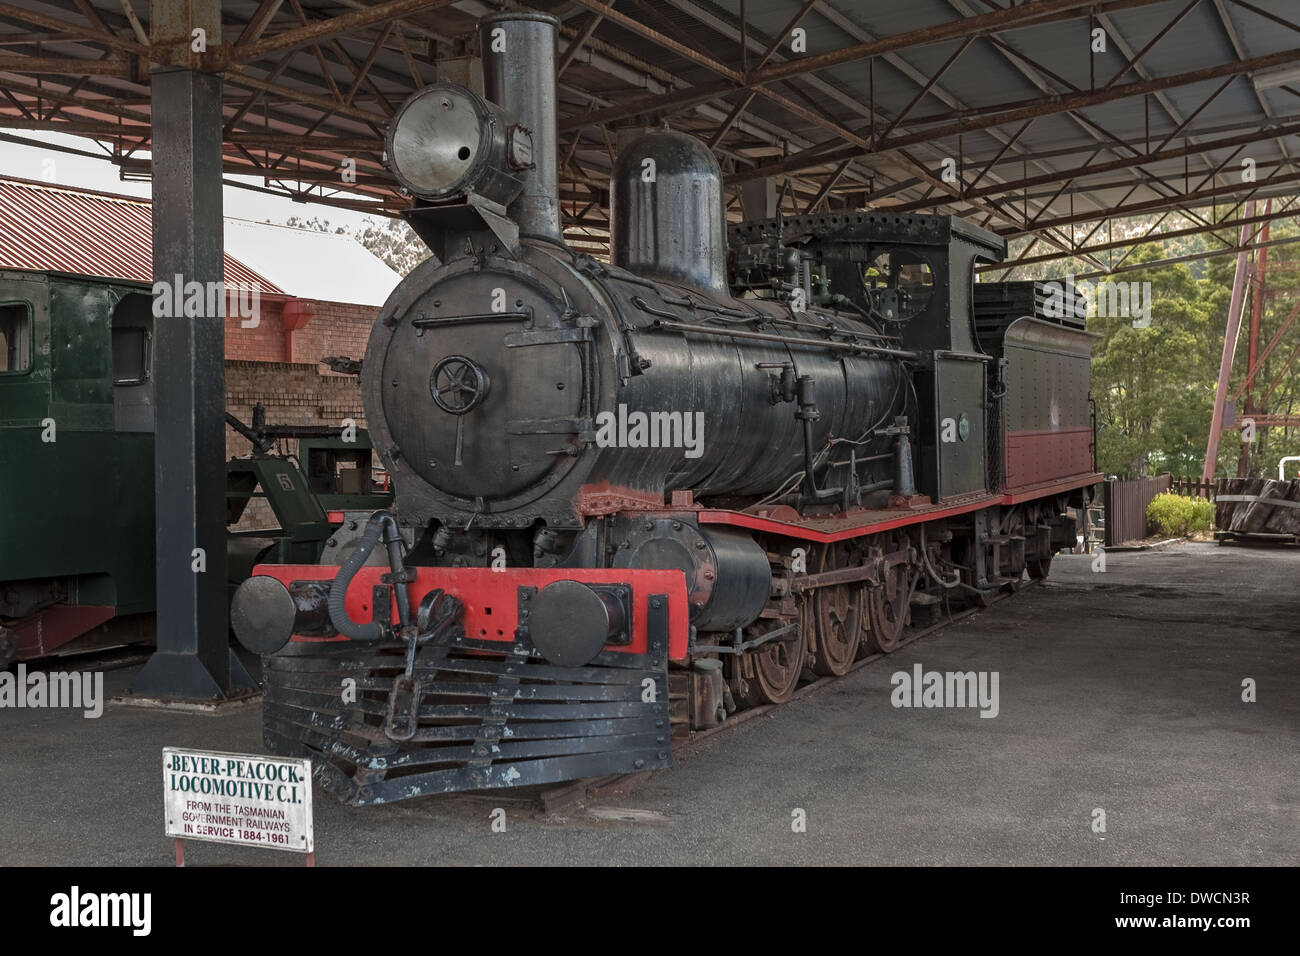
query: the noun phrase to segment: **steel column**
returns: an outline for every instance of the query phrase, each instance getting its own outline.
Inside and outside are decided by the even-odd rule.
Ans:
[[[1245,381],[1246,395],[1243,417],[1250,417],[1257,412],[1253,395],[1255,377],[1258,369],[1259,340],[1267,271],[1267,246],[1262,246],[1257,253],[1257,262],[1251,295],[1251,316],[1249,329],[1247,373]],[[1243,437],[1238,465],[1238,477],[1247,477],[1249,473],[1251,444]],[[1261,243],[1268,243],[1270,224],[1266,221],[1260,231],[1259,236]],[[1264,207],[1266,215],[1270,210],[1271,201],[1266,201]]]
[[[748,220],[773,218],[777,213],[777,185],[774,179],[745,182],[740,186],[740,198],[743,217]]]
[[[255,685],[229,648],[226,580],[224,318],[205,313],[197,317],[157,317],[155,332],[155,469],[157,650],[131,684],[131,693],[141,696],[209,700],[225,698]],[[169,291],[181,276],[184,282],[221,283],[223,279],[222,159],[221,77],[180,68],[154,72],[151,85],[153,144],[153,272]]]
[[[1217,456],[1223,421],[1224,409],[1241,320],[1248,260],[1247,244],[1250,240],[1250,226],[1243,226],[1241,232],[1241,248],[1237,258],[1227,326],[1223,348],[1205,460],[1202,472],[1202,481],[1209,481],[1214,478],[1217,467]],[[1255,203],[1251,201],[1246,204],[1245,215],[1248,219],[1254,215]]]

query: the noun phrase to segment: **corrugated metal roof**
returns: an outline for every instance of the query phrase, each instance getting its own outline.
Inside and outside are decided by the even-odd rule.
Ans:
[[[1295,192],[1296,87],[1252,84],[1252,72],[1299,63],[1297,0],[1242,1],[1136,0],[1066,5],[968,0],[660,0],[611,7],[589,0],[461,0],[420,11],[372,0],[297,0],[292,8],[253,0],[222,0],[226,29],[235,37],[260,13],[272,10],[262,40],[300,29],[304,15],[318,32],[343,11],[372,10],[377,22],[331,35],[326,43],[267,49],[225,74],[227,105],[240,117],[227,132],[224,163],[261,181],[253,185],[305,200],[392,213],[407,206],[381,163],[382,126],[404,97],[442,74],[453,78],[476,49],[477,20],[504,7],[547,10],[561,18],[561,48],[577,54],[560,78],[561,180],[570,234],[600,235],[608,229],[606,180],[613,158],[607,136],[626,126],[668,124],[709,140],[738,104],[741,108],[715,146],[729,178],[733,218],[742,214],[737,185],[747,178],[775,178],[791,210],[824,201],[881,208],[898,205],[968,216],[1008,236],[1031,232],[1058,248],[1073,241],[1061,228],[1162,208],[1205,207]],[[119,35],[112,44],[74,22],[34,44],[18,23],[0,22],[6,50],[20,56],[71,58],[70,74],[38,84],[10,64],[0,120],[28,130],[47,96],[68,98],[62,112],[35,125],[72,132],[74,122],[116,142],[122,168],[148,171],[137,141],[149,120],[147,84],[124,67],[81,77],[75,60],[117,59],[127,29],[118,0],[76,0],[82,14],[100,19]],[[745,83],[719,81],[768,57],[768,68],[855,48],[855,55],[761,83],[758,96]],[[353,186],[316,189],[344,157],[357,159],[360,176]],[[926,31],[873,56],[861,45]],[[1259,181],[1232,180],[1242,158],[1258,164]],[[942,165],[956,157],[962,169],[957,183],[935,180]],[[796,51],[786,32],[799,12],[807,46]],[[322,99],[350,87],[347,103],[322,115]],[[688,97],[696,85],[713,85],[716,95],[701,102]],[[966,23],[953,38],[947,28],[977,19],[999,18],[977,30]],[[263,91],[257,110],[246,109],[246,89]],[[1103,30],[1106,49],[1094,49],[1096,28]],[[977,182],[978,195],[962,194],[969,182]],[[55,12],[69,2],[46,0]]]
[[[1267,182],[1267,176],[1292,173],[1294,135],[1260,136],[1246,143],[1213,146],[1215,140],[1300,122],[1293,96],[1282,88],[1256,90],[1246,70],[1081,105],[1066,111],[1057,101],[1290,51],[1295,42],[1297,0],[1255,0],[1248,5],[1168,0],[1113,8],[1096,16],[1085,4],[1048,22],[1032,22],[1032,4],[996,4],[983,0],[821,0],[810,7],[790,0],[663,0],[624,11],[631,19],[709,60],[738,70],[742,18],[752,64],[773,43],[769,66],[1021,7],[1026,19],[974,39],[935,82],[927,85],[966,41],[929,39],[871,57],[861,56],[767,85],[805,112],[800,116],[760,95],[743,101],[732,90],[708,103],[668,107],[669,125],[707,138],[718,123],[705,109],[727,113],[736,102],[746,103],[740,123],[721,142],[720,151],[732,154],[737,175],[837,139],[826,121],[868,139],[873,105],[876,128],[913,141],[900,149],[860,150],[840,146],[833,160],[796,168],[793,178],[806,203],[845,155],[851,159],[834,192],[879,208],[900,204],[965,215],[1011,236],[1068,218],[1093,222],[1159,202],[1176,205],[1181,193],[1219,188],[1226,209],[1249,191],[1255,198],[1296,193],[1294,181]],[[671,76],[673,91],[719,82],[717,73],[671,47],[606,17],[593,36]],[[588,175],[602,175],[607,148],[594,123],[570,152]],[[528,0],[578,29],[597,12],[586,0]],[[964,181],[977,180],[986,197],[963,197],[933,182],[942,162],[959,159]],[[584,72],[565,73],[617,107],[645,97],[639,88],[597,88]],[[561,90],[561,124],[592,111],[587,99],[575,91]],[[1245,186],[1230,175],[1245,156],[1259,164],[1259,181]],[[785,33],[800,9],[806,45],[796,53]],[[1190,146],[1193,155],[1141,157],[1161,145],[1167,152]],[[1032,186],[999,193],[994,186],[1033,177]],[[1120,169],[1088,171],[1084,167],[1137,158]],[[775,153],[762,130],[791,138]],[[654,110],[612,122],[656,122]],[[1105,50],[1094,50],[1096,26],[1105,30]],[[1186,205],[1208,207],[1217,200],[1198,195]]]
[[[0,219],[6,226],[0,233],[0,267],[57,271],[153,283],[152,252],[151,203],[139,199],[18,180],[0,179]],[[223,257],[226,282],[253,284],[263,293],[282,294],[286,291],[249,266],[227,254]]]

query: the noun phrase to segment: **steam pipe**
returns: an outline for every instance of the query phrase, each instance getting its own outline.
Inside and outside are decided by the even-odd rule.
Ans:
[[[519,12],[511,12],[483,18],[479,24],[485,97],[512,114],[518,122],[532,133],[532,167],[519,174],[525,185],[520,195],[507,208],[522,235],[563,243],[558,184],[558,167],[555,51],[558,21],[550,15]]]
[[[328,600],[328,607],[331,623],[338,632],[355,641],[376,641],[386,636],[392,630],[379,621],[360,623],[353,621],[346,610],[346,593],[355,574],[363,566],[382,537],[389,559],[390,569],[396,574],[403,571],[402,541],[396,521],[390,512],[378,511],[371,515],[362,538],[353,552],[343,564],[331,585]],[[398,606],[400,623],[404,626],[410,622],[410,602],[406,581],[394,581],[395,595]]]

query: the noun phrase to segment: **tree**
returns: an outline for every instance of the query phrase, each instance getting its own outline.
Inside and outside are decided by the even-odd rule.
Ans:
[[[1195,279],[1184,263],[1174,263],[1126,273],[1108,280],[1139,284],[1142,301],[1150,301],[1151,325],[1136,328],[1134,315],[1107,315],[1103,307],[1088,318],[1088,329],[1102,336],[1093,348],[1092,393],[1098,414],[1098,464],[1106,473],[1136,478],[1166,469],[1189,474],[1203,453],[1210,417],[1214,372],[1208,361],[1210,334],[1209,309],[1204,298],[1209,281]],[[1157,245],[1140,247],[1131,258],[1138,263],[1154,261],[1165,255]]]
[[[380,222],[367,218],[361,228],[355,231],[343,226],[334,227],[326,220],[315,217],[308,219],[294,216],[287,220],[286,225],[294,227],[341,235],[350,235],[395,271],[404,276],[408,274],[420,263],[431,255],[430,250],[404,221],[399,219],[388,219]]]
[[[1151,328],[1134,328],[1129,317],[1091,316],[1087,327],[1101,335],[1093,350],[1092,395],[1098,411],[1098,464],[1106,473],[1133,478],[1167,471],[1182,475],[1200,475],[1207,446],[1219,367],[1228,321],[1237,258],[1231,255],[1151,267],[1115,276],[1115,280],[1149,282],[1152,296]],[[1300,354],[1300,320],[1283,329],[1287,318],[1300,302],[1300,261],[1290,245],[1270,248],[1266,292],[1262,299],[1259,351],[1280,333],[1276,347],[1262,364],[1254,386],[1254,413],[1293,414],[1300,389],[1297,368],[1286,361]],[[1250,451],[1249,474],[1275,476],[1277,460],[1284,455],[1300,453],[1300,443],[1289,428],[1259,428]],[[1257,284],[1249,281],[1227,400],[1243,383],[1246,376],[1250,317]],[[1216,474],[1236,474],[1243,444],[1237,433],[1228,429],[1221,435]],[[1195,250],[1150,244],[1138,248],[1129,259],[1139,264]],[[1300,236],[1300,228],[1288,221],[1274,222],[1271,240]],[[1237,423],[1246,415],[1245,392],[1235,401]],[[1267,399],[1262,394],[1276,382]]]

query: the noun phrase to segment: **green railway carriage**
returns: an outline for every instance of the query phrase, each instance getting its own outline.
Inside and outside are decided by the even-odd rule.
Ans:
[[[152,638],[155,603],[153,298],[150,284],[55,272],[0,269],[0,668],[11,662]],[[227,524],[238,522],[251,498],[266,498],[277,527],[232,531],[227,540],[231,589],[260,561],[315,561],[338,523],[334,508],[385,508],[392,498],[372,481],[370,437],[362,428],[347,442],[328,426],[268,426],[259,437],[301,439],[302,470],[293,458],[269,453],[271,442],[255,445],[251,455],[228,462]]]
[[[0,661],[43,656],[93,632],[108,620],[152,612],[154,605],[154,532],[152,330],[151,288],[142,283],[57,273],[0,270]]]

